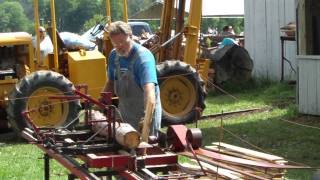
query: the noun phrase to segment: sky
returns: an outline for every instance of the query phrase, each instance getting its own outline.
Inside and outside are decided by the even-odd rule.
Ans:
[[[202,10],[203,16],[217,16],[224,15],[228,16],[237,15],[243,15],[244,13],[244,0],[201,0],[203,1]],[[186,11],[189,11],[189,8],[190,0],[186,0]],[[198,0],[194,0],[197,2],[198,2]]]

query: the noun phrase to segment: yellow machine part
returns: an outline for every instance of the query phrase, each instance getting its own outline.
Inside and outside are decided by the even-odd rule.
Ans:
[[[76,52],[68,52],[69,79],[76,85],[84,84],[88,85],[88,92],[91,96],[96,98],[100,97],[100,93],[103,88],[107,78],[106,65],[106,60],[105,56],[96,50],[90,51],[85,51],[81,50]]]
[[[25,32],[13,32],[9,33],[0,33],[0,46],[7,45],[12,45],[27,44],[32,43],[32,39],[31,35]]]
[[[6,107],[5,101],[8,95],[11,91],[12,89],[18,81],[18,79],[7,79],[5,80],[0,80],[0,89],[1,87],[0,94],[1,92],[0,97],[0,107]]]
[[[197,93],[195,88],[194,87],[194,86],[186,77],[182,76],[177,76],[174,78],[170,78],[166,79],[161,85],[160,84],[161,94],[167,95],[161,99],[162,108],[171,115],[183,115],[191,111],[193,107],[197,97]]]
[[[33,92],[28,99],[27,103],[27,107],[30,109],[37,109],[37,111],[34,111],[30,113],[30,117],[37,126],[42,127],[56,127],[62,124],[64,119],[65,120],[67,116],[69,111],[69,107],[68,103],[63,103],[62,104],[60,100],[55,100],[47,98],[50,96],[54,96],[62,93],[61,91],[55,88],[49,87],[42,87]]]
[[[209,61],[208,59],[198,58],[196,61],[196,65],[195,69],[197,69],[197,70],[200,74],[201,78],[206,82],[206,86],[208,83],[208,79],[209,65]]]

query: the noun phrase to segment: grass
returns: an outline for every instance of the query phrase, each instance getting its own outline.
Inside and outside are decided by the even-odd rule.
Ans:
[[[229,87],[226,85],[224,89],[237,98],[233,98],[220,92],[210,92],[206,101],[207,107],[203,114],[208,114],[253,108],[261,108],[268,107],[269,110],[256,113],[248,113],[229,117],[223,120],[224,128],[233,133],[233,136],[224,130],[223,141],[227,143],[252,149],[256,149],[241,140],[247,141],[263,150],[276,155],[281,156],[290,161],[302,163],[314,167],[318,167],[320,160],[318,153],[320,150],[319,138],[320,140],[320,129],[299,126],[283,120],[289,120],[310,126],[320,127],[320,117],[304,116],[298,114],[294,100],[295,94],[295,87],[291,85],[267,82],[259,84],[252,82],[245,86]],[[15,136],[2,134],[0,138],[0,179],[43,179],[43,167],[42,152],[36,146],[27,144],[16,140]],[[220,119],[216,120],[199,121],[198,126],[202,130],[203,136],[203,145],[207,145],[220,140]],[[302,180],[311,178],[314,172],[310,170],[289,170],[286,175],[286,179]],[[57,163],[51,160],[51,179],[67,179],[67,171]],[[195,127],[195,124],[189,124],[188,127]]]
[[[223,141],[227,143],[252,149],[256,149],[241,140],[244,140],[260,148],[259,151],[265,151],[283,157],[289,161],[302,163],[314,167],[319,167],[320,158],[317,156],[320,149],[319,141],[320,135],[320,117],[298,115],[294,98],[296,93],[294,86],[286,84],[275,83],[257,84],[253,82],[249,88],[240,87],[226,90],[234,97],[217,92],[211,93],[206,101],[207,107],[203,114],[210,114],[252,108],[260,108],[267,107],[271,110],[258,113],[241,115],[222,120],[224,128],[233,133],[233,135],[225,131],[223,133]],[[197,125],[202,131],[204,139],[203,144],[208,145],[212,142],[216,142],[221,138],[220,131],[220,120],[216,121],[203,121]],[[309,170],[290,170],[286,175],[286,179],[311,179],[313,171]],[[305,127],[286,122],[285,120],[290,120],[298,123],[315,127],[316,128]]]

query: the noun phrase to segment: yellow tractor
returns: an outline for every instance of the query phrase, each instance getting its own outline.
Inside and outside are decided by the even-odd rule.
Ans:
[[[62,126],[78,119],[78,115],[81,108],[79,100],[62,100],[54,97],[65,95],[73,95],[74,85],[80,85],[85,84],[89,86],[88,93],[97,98],[106,80],[106,59],[104,55],[97,50],[86,51],[82,50],[69,51],[68,49],[63,48],[63,43],[56,32],[54,0],[51,0],[51,15],[52,19],[51,26],[52,32],[51,32],[54,49],[54,53],[49,54],[44,62],[41,60],[39,48],[40,44],[38,40],[36,46],[38,51],[35,51],[33,40],[31,34],[14,32],[8,33],[0,33],[0,102],[1,114],[4,121],[4,109],[6,109],[6,116],[13,129],[19,132],[30,125],[22,115],[21,113],[26,110],[31,111],[30,118],[38,127],[53,127]],[[35,30],[37,39],[39,39],[39,32],[38,1],[34,0],[35,16]]]
[[[43,63],[41,59],[39,41],[35,44],[38,51],[34,51],[32,36],[27,33],[0,33],[0,111],[1,116],[6,108],[6,116],[13,128],[19,132],[30,125],[21,114],[25,110],[31,111],[30,118],[38,127],[53,127],[62,126],[78,119],[81,106],[79,100],[63,100],[53,97],[63,95],[73,95],[74,85],[88,84],[88,93],[94,97],[98,97],[101,90],[107,79],[106,70],[107,57],[112,48],[107,32],[104,33],[102,52],[95,50],[84,51],[80,50],[73,51],[65,49],[56,29],[54,0],[50,0],[51,10],[51,28],[50,32],[54,50]],[[175,124],[188,122],[200,116],[202,111],[205,107],[204,101],[206,93],[205,83],[200,76],[207,78],[208,64],[206,60],[198,58],[198,37],[201,15],[201,1],[191,0],[189,16],[189,22],[183,23],[185,0],[165,0],[161,21],[160,40],[150,48],[157,58],[159,64],[157,66],[163,111],[163,119],[166,124]],[[176,16],[176,22],[175,31],[177,35],[173,38],[170,38],[171,26],[174,15],[172,10],[175,4],[180,4]],[[36,36],[39,40],[39,33],[38,1],[34,0]],[[110,14],[110,0],[106,0],[108,23],[112,20]],[[127,21],[127,2],[124,0],[124,21]],[[184,48],[181,46],[183,35],[186,39]],[[184,49],[183,61],[178,60],[182,53],[181,49]],[[167,45],[173,43],[172,47]]]

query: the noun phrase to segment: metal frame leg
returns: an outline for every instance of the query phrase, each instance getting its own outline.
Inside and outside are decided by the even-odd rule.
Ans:
[[[50,176],[50,158],[48,154],[44,154],[44,178],[45,180],[49,180]]]

